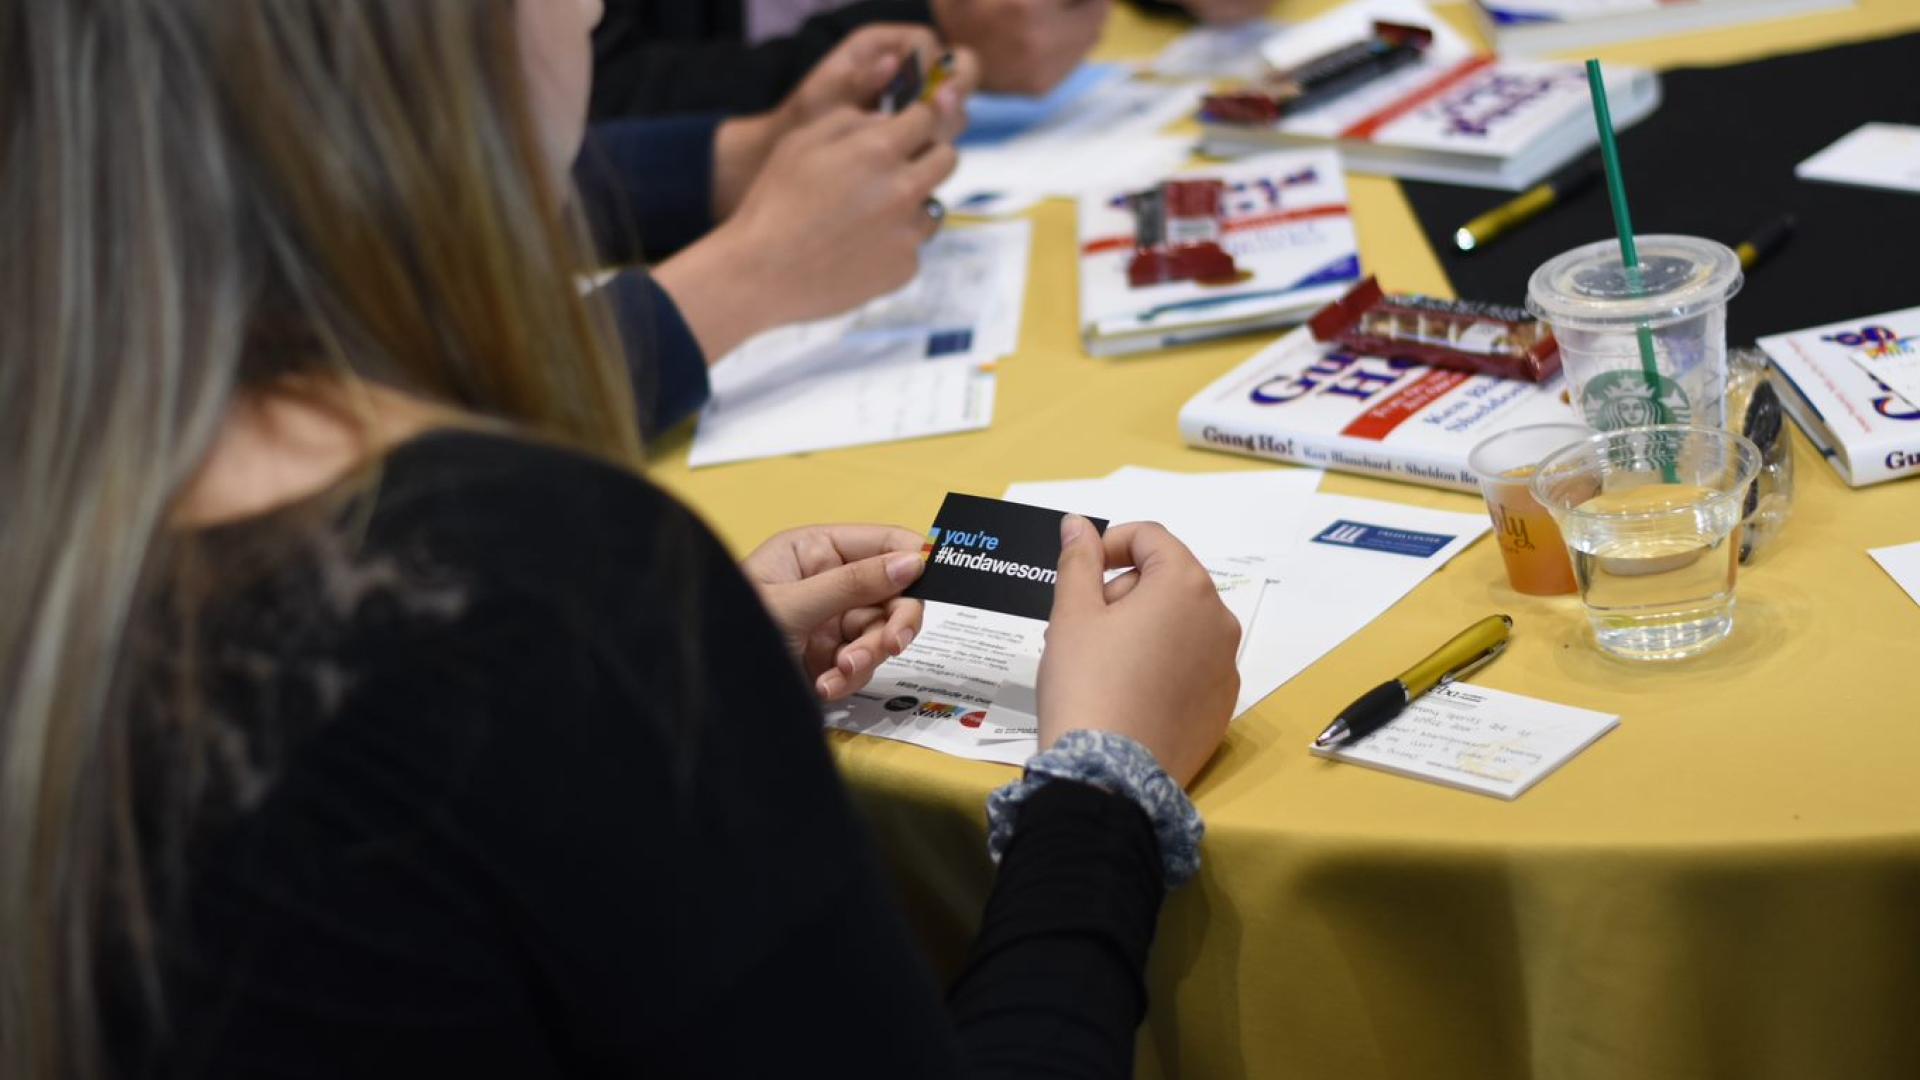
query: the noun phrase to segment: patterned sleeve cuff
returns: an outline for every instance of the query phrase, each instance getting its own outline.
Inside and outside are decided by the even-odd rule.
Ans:
[[[1169,889],[1185,883],[1199,870],[1199,847],[1205,827],[1190,799],[1140,743],[1115,733],[1078,730],[1066,733],[1051,748],[1030,758],[1022,778],[993,792],[988,798],[989,850],[996,862],[1012,841],[1019,806],[1052,778],[1089,784],[1133,801],[1144,811],[1155,832]]]

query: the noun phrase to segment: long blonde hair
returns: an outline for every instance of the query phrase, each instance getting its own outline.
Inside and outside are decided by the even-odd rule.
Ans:
[[[619,459],[639,460],[630,384],[613,357],[607,325],[570,286],[583,252],[579,230],[560,220],[525,101],[511,0],[0,0],[0,1074],[15,1080],[97,1075],[107,1069],[95,979],[101,926],[133,944],[156,1009],[149,911],[139,885],[128,772],[129,638],[137,613],[167,572],[169,502],[202,460],[237,391],[310,370],[370,378]]]

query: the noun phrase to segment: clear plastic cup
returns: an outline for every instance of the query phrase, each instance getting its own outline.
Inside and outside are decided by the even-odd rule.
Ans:
[[[1725,429],[1670,425],[1602,433],[1551,455],[1536,471],[1532,483],[1534,496],[1554,516],[1571,554],[1577,583],[1599,648],[1612,654],[1638,660],[1680,660],[1711,648],[1731,634],[1746,496],[1761,467],[1761,454],[1749,439]]]
[[[1496,434],[1476,445],[1468,456],[1468,465],[1478,478],[1512,588],[1525,595],[1569,595],[1577,589],[1567,548],[1552,515],[1535,500],[1530,482],[1539,465],[1554,452],[1589,438],[1593,432],[1577,423],[1526,425]]]
[[[1720,243],[1688,236],[1650,235],[1636,240],[1640,262],[1637,277],[1624,266],[1616,240],[1597,241],[1561,254],[1538,268],[1529,280],[1527,308],[1553,328],[1573,403],[1593,429],[1604,431],[1663,424],[1724,427],[1728,374],[1724,307],[1744,282],[1736,254]],[[1644,333],[1651,341],[1655,371],[1646,371],[1640,339]]]

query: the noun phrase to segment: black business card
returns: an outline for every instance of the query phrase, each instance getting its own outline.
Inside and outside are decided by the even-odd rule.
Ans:
[[[908,597],[955,604],[1043,620],[1050,616],[1061,545],[1059,534],[1063,512],[970,495],[948,494],[922,549],[927,563],[921,577],[906,593]],[[1097,529],[1104,532],[1106,520],[1089,518]]]

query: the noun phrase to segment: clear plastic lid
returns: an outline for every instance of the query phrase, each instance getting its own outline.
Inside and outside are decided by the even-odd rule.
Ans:
[[[1731,300],[1744,282],[1737,255],[1726,246],[1707,239],[1673,235],[1649,235],[1636,238],[1640,263],[1637,287],[1623,263],[1617,240],[1597,241],[1563,253],[1539,267],[1529,280],[1527,308],[1554,328],[1603,331],[1626,325],[1657,327],[1691,318]]]

